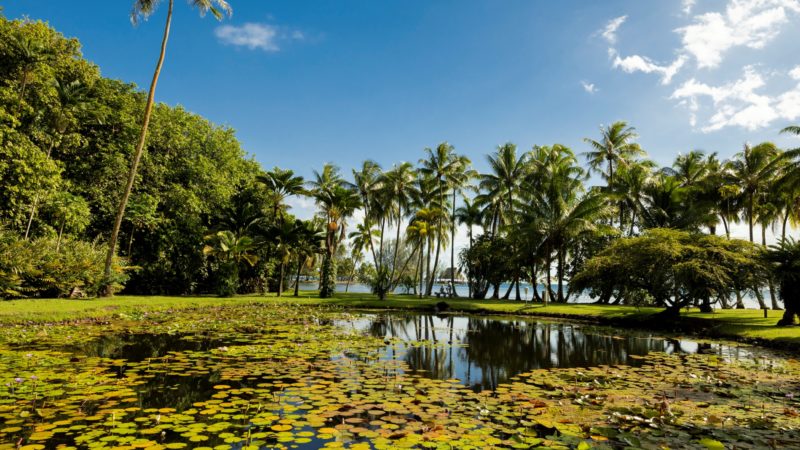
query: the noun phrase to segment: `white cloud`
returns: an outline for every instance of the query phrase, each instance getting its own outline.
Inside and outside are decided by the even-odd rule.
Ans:
[[[628,73],[640,72],[647,73],[657,73],[662,75],[662,84],[669,84],[673,78],[686,62],[687,58],[683,55],[679,55],[674,62],[669,65],[658,65],[646,56],[634,55],[621,58],[614,49],[610,49],[609,53],[613,58],[612,64],[614,68],[618,68]]]
[[[593,94],[598,91],[598,89],[595,85],[594,83],[590,83],[585,81],[580,81],[581,85],[586,92],[590,94]]]
[[[800,65],[799,65],[795,67],[789,72],[790,77],[791,77],[796,80],[800,80]]]
[[[623,15],[609,21],[601,33],[602,37],[612,44],[616,43],[617,38],[616,33],[618,29],[627,19],[627,15]]]
[[[742,78],[727,84],[715,86],[700,82],[693,78],[685,82],[672,93],[671,98],[679,101],[690,110],[690,123],[695,127],[700,103],[703,98],[711,99],[715,111],[701,128],[703,132],[717,131],[726,127],[736,126],[751,130],[765,127],[780,119],[790,121],[800,118],[800,84],[774,97],[759,92],[766,86],[766,79],[752,66],[746,66]]]
[[[224,43],[236,46],[242,46],[251,49],[260,49],[269,52],[278,52],[280,48],[277,42],[278,31],[274,26],[266,24],[250,23],[246,23],[241,26],[223,25],[216,28],[215,35]]]
[[[800,0],[729,0],[724,12],[710,12],[694,16],[692,24],[675,30],[681,37],[684,51],[695,58],[699,68],[713,68],[719,65],[727,52],[733,48],[742,46],[754,49],[760,49],[780,34],[782,25],[788,21],[787,12],[800,12]]]
[[[684,14],[691,14],[692,10],[696,3],[696,0],[682,0],[682,7]]]

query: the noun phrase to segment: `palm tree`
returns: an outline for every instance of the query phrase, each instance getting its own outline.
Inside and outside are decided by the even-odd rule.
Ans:
[[[522,218],[519,222],[523,229],[539,237],[539,252],[543,261],[546,280],[546,289],[550,291],[552,262],[555,256],[558,287],[556,297],[558,302],[564,302],[569,298],[564,296],[563,290],[566,261],[571,244],[580,235],[595,231],[597,227],[596,221],[607,213],[607,199],[605,194],[595,191],[583,195],[585,172],[578,166],[574,153],[568,148],[557,144],[551,147],[535,147],[532,153],[532,168],[530,176],[526,179]]]
[[[526,153],[517,158],[516,153],[516,146],[511,142],[498,147],[496,153],[486,157],[490,167],[490,172],[479,176],[479,187],[484,193],[476,197],[476,202],[489,209],[492,214],[485,214],[486,218],[490,223],[490,232],[493,237],[497,234],[498,227],[506,223],[510,223],[515,200],[519,194],[520,186],[527,173],[530,154]]]
[[[264,185],[273,194],[275,203],[274,208],[274,215],[279,222],[283,221],[284,212],[286,208],[284,202],[289,196],[300,195],[305,193],[303,177],[294,175],[294,171],[289,169],[285,170],[276,167],[262,175],[256,176],[256,181]]]
[[[467,230],[469,242],[469,250],[471,250],[474,242],[473,235],[473,227],[481,225],[483,222],[483,210],[475,203],[471,202],[468,198],[464,198],[462,206],[456,209],[455,214],[455,218],[458,224],[467,226]],[[472,283],[468,283],[469,294],[469,298],[472,298]]]
[[[735,155],[729,163],[732,176],[739,188],[744,206],[744,215],[748,222],[749,238],[750,242],[754,242],[754,225],[757,219],[757,210],[759,201],[776,172],[777,168],[776,161],[780,158],[779,151],[774,144],[766,142],[752,147],[745,143],[743,151]]]
[[[379,231],[373,227],[373,225],[369,219],[365,217],[364,222],[356,225],[356,230],[352,232],[348,235],[352,248],[352,252],[357,252],[362,253],[367,250],[369,250],[373,258],[373,262],[377,268],[378,262],[377,255],[374,248],[374,241],[379,238]]]
[[[455,234],[457,229],[456,212],[457,195],[463,193],[468,186],[471,179],[477,177],[477,171],[470,169],[471,161],[466,156],[460,155],[456,155],[453,161],[453,170],[451,170],[447,178],[447,183],[451,190],[452,200],[451,204],[450,221],[451,270],[450,271],[451,277],[450,281],[451,285],[451,291],[454,297],[458,297],[455,285]]]
[[[320,298],[329,298],[335,293],[336,269],[335,255],[339,245],[346,235],[346,221],[362,203],[358,192],[345,184],[340,175],[338,168],[330,164],[326,164],[321,173],[315,172],[315,179],[309,183],[312,188],[311,194],[315,199],[326,224],[326,232],[321,273],[320,292]]]
[[[52,53],[48,46],[38,39],[31,38],[21,33],[13,35],[13,45],[21,64],[22,71],[21,76],[16,109],[19,112],[26,93],[26,89],[31,80],[31,73],[35,68],[37,64],[47,59]]]
[[[85,106],[86,100],[87,86],[79,80],[75,80],[71,82],[66,82],[56,79],[53,84],[56,91],[58,103],[56,107],[53,111],[52,124],[56,135],[51,138],[47,153],[47,161],[51,158],[53,149],[58,147],[67,131],[74,114]],[[40,198],[40,194],[38,191],[32,204],[24,236],[24,240],[28,238]]]
[[[219,281],[218,292],[219,296],[231,296],[237,292],[239,276],[238,269],[240,263],[245,262],[252,266],[258,261],[258,257],[250,252],[256,248],[254,240],[248,236],[238,236],[230,230],[224,230],[208,235],[205,239],[207,243],[203,249],[204,254],[215,257],[219,266]]]
[[[626,121],[618,121],[605,128],[601,127],[601,140],[595,140],[585,137],[584,142],[588,143],[592,149],[584,154],[588,161],[591,170],[600,173],[606,181],[607,189],[611,189],[615,182],[615,170],[620,166],[624,166],[637,156],[645,154],[638,144],[632,141],[637,137],[634,127],[629,127]],[[620,219],[620,230],[622,230],[622,219]]]
[[[302,226],[299,230],[299,234],[296,242],[295,253],[297,256],[297,269],[295,281],[294,294],[295,298],[299,296],[299,287],[301,272],[304,267],[313,267],[316,255],[320,254],[321,248],[321,243],[324,238],[324,234],[321,223],[317,218],[312,220],[302,221]]]
[[[395,218],[389,217],[389,220],[394,222],[396,229],[396,234],[391,271],[388,278],[390,287],[394,285],[394,277],[397,266],[397,258],[399,249],[401,245],[400,235],[403,219],[408,213],[412,202],[412,191],[416,176],[413,167],[410,163],[404,162],[394,167],[382,175],[382,196],[391,205],[389,209],[390,215],[393,210],[396,214]]]
[[[458,158],[454,152],[455,148],[447,142],[442,142],[433,150],[429,148],[424,148],[428,158],[423,158],[419,161],[421,165],[420,170],[421,173],[432,178],[436,181],[439,198],[439,203],[443,209],[446,201],[452,187],[450,183],[456,176],[456,172],[462,168],[463,160]],[[434,275],[429,282],[428,295],[432,289],[433,281],[438,265],[442,240],[437,238],[437,243],[435,255],[433,271]],[[437,227],[441,233],[444,229],[444,223],[439,223]],[[438,220],[443,221],[447,216],[441,215]],[[451,221],[450,226],[454,226]]]
[[[301,241],[304,237],[305,223],[301,220],[295,220],[295,223],[290,223],[280,222],[266,229],[263,234],[267,241],[274,245],[276,251],[278,256],[279,266],[279,275],[277,295],[280,298],[284,289],[284,281],[286,277],[285,270],[291,259],[292,254]]]
[[[148,127],[153,107],[156,87],[164,61],[173,12],[174,0],[168,0],[168,10],[158,60],[150,86],[143,116],[142,126],[129,170],[126,185],[119,202],[114,223],[109,241],[109,248],[106,257],[104,274],[106,279],[110,279],[113,260],[115,253],[118,237],[126,206],[134,184],[138,166],[145,146]],[[197,8],[202,16],[209,12],[219,21],[226,15],[232,15],[232,10],[225,0],[190,0],[191,5]],[[146,20],[155,10],[160,0],[135,0],[130,18],[135,25],[141,20]],[[112,296],[110,285],[103,294],[107,296]]]
[[[632,162],[625,166],[619,168],[615,175],[615,184],[610,191],[609,197],[614,199],[618,202],[619,206],[630,214],[628,235],[633,236],[637,223],[641,218],[642,204],[645,188],[649,182],[652,175],[652,169],[655,165],[650,161],[642,161],[640,162]]]

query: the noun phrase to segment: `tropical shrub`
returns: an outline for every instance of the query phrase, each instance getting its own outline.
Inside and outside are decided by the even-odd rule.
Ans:
[[[59,244],[56,238],[49,237],[32,240],[24,240],[12,233],[0,231],[0,295],[4,298],[41,297],[64,297],[72,295],[97,296],[105,281],[103,270],[105,255],[102,245],[97,242],[91,243],[64,237]],[[107,281],[114,291],[119,291],[123,287],[128,275],[123,261],[115,260],[112,272],[112,279]]]
[[[764,281],[764,267],[760,260],[760,250],[756,245],[740,240],[670,229],[652,229],[637,237],[620,238],[586,262],[583,269],[572,279],[572,288],[576,290],[593,290],[597,292],[606,292],[613,290],[622,295],[626,303],[641,304],[641,292],[650,297],[649,304],[665,307],[668,314],[677,314],[681,308],[695,304],[709,311],[712,303],[723,297],[728,298],[738,286],[756,286]]]

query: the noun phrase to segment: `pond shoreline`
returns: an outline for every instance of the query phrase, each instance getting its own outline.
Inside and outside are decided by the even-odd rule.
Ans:
[[[681,313],[680,318],[667,320],[657,315],[662,308],[587,304],[550,304],[546,306],[537,303],[501,300],[442,299],[430,298],[421,299],[400,295],[393,295],[382,301],[369,294],[349,294],[337,293],[333,299],[321,299],[309,291],[301,292],[300,297],[246,296],[225,298],[198,296],[189,297],[143,296],[122,296],[111,298],[80,300],[58,299],[31,299],[0,302],[0,325],[42,324],[47,323],[90,323],[122,317],[134,317],[152,311],[263,302],[324,306],[347,309],[374,310],[398,310],[432,312],[439,301],[448,303],[448,312],[492,316],[499,315],[569,320],[628,329],[651,330],[706,338],[730,340],[780,350],[797,351],[800,340],[800,327],[775,327],[783,311],[769,311],[766,319],[762,310],[716,310],[712,313],[701,313],[696,310]]]

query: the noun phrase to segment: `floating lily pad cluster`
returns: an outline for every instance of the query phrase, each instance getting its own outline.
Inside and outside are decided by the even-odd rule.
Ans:
[[[655,353],[640,357],[639,365],[540,370],[518,374],[492,391],[474,392],[457,380],[434,379],[409,369],[402,351],[417,346],[442,346],[441,342],[390,340],[372,337],[349,325],[358,316],[330,309],[255,304],[153,313],[88,324],[44,324],[0,327],[0,449],[90,448],[149,449],[388,448],[783,448],[800,447],[800,393],[800,364],[792,359],[758,359],[751,361],[728,361],[713,355],[670,355]]]

